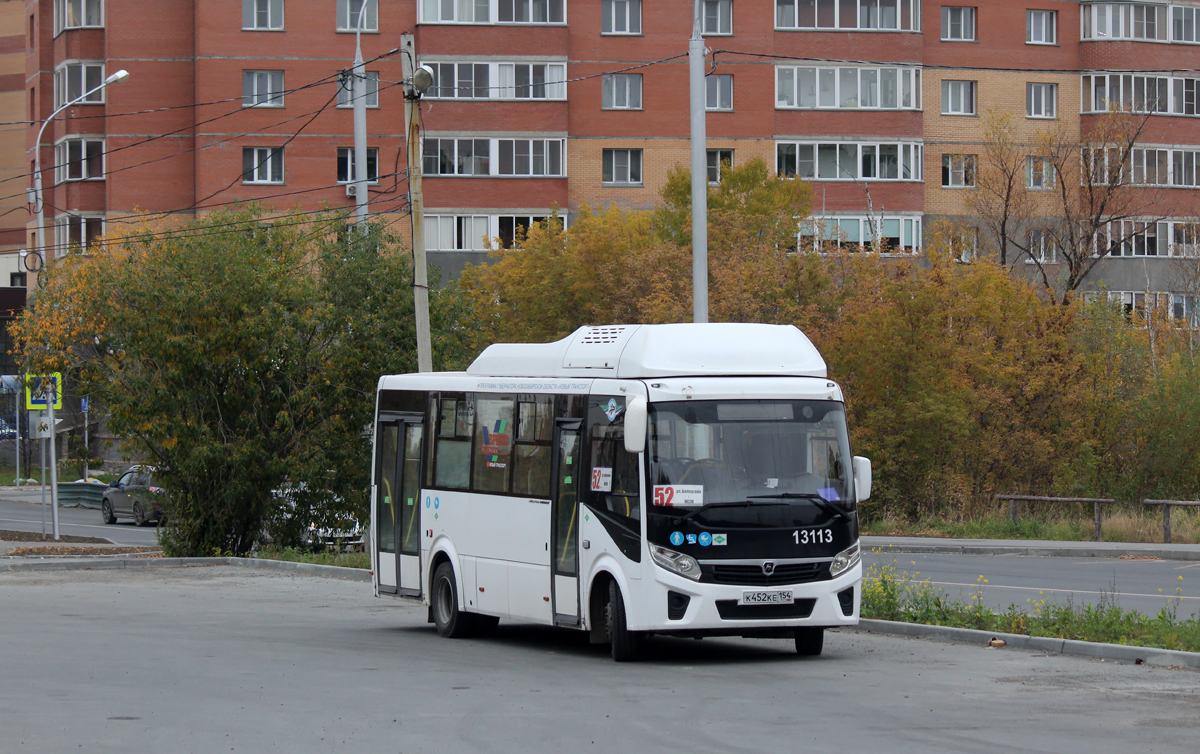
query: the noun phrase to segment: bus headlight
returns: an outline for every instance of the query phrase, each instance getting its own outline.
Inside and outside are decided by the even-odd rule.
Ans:
[[[836,555],[833,559],[830,566],[830,572],[831,578],[835,578],[848,570],[860,561],[860,547],[857,542]]]
[[[695,581],[699,580],[701,576],[701,571],[698,561],[691,556],[666,548],[651,543],[650,550],[654,562],[665,569]]]

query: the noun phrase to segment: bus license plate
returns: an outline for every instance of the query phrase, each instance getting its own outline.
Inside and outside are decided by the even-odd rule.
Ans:
[[[739,605],[759,605],[790,604],[794,601],[792,590],[762,590],[758,591],[744,591],[739,600]]]

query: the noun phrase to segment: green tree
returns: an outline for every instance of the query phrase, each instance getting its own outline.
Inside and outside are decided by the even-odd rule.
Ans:
[[[109,427],[124,439],[127,452],[155,466],[166,493],[167,526],[161,535],[166,551],[177,556],[249,551],[269,524],[285,535],[313,522],[367,514],[370,427],[375,383],[381,374],[415,370],[410,257],[375,225],[367,235],[344,229],[344,217],[332,216],[301,224],[277,221],[267,226],[255,211],[214,213],[176,232],[137,231],[94,256],[71,256],[53,266],[35,304],[14,327],[19,358],[27,371],[66,370],[79,380],[80,388],[109,410]],[[460,367],[475,352],[476,338],[463,297],[453,287],[430,293],[436,367]],[[296,509],[281,509],[271,493],[289,479],[311,490]]]

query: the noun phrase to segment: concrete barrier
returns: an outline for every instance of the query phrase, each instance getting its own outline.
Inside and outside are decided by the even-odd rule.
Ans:
[[[79,482],[59,483],[58,488],[58,499],[59,507],[82,507],[100,509],[102,504],[103,496],[106,487],[102,484]]]

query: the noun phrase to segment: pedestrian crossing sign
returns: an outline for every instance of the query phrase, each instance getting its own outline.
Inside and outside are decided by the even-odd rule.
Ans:
[[[49,408],[49,399],[53,395],[55,409],[60,411],[63,407],[62,384],[62,374],[57,372],[47,375],[27,375],[25,385],[26,408],[30,410],[45,410]]]

